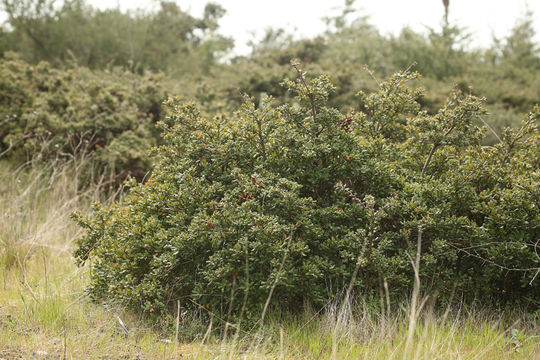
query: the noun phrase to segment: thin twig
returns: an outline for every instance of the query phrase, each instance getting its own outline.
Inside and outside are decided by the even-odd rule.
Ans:
[[[264,306],[260,321],[260,331],[262,331],[262,326],[263,328],[265,316],[270,302],[274,291],[281,277],[284,265],[289,253],[290,246],[294,235],[294,228],[288,238],[287,248],[283,255],[278,272],[275,278]]]
[[[480,116],[479,117],[479,118],[483,123],[495,136],[497,138],[499,142],[502,142],[502,140],[492,127]]]
[[[420,262],[421,258],[422,236],[422,227],[418,228],[417,248],[416,257],[414,263],[412,259],[410,259],[413,266],[415,279],[413,287],[413,291],[411,301],[411,306],[409,318],[409,322],[407,338],[406,344],[404,352],[405,356],[408,356],[412,342],[414,337],[414,333],[418,316],[419,310],[423,307],[423,303],[418,309],[418,299],[420,292]]]
[[[376,83],[378,87],[381,87],[381,84],[374,75],[374,74],[369,68],[367,65],[364,65],[364,70],[366,70],[366,71]]]
[[[292,66],[297,72],[299,74],[299,78],[305,89],[310,101],[312,117],[312,120],[315,121],[316,115],[316,109],[314,96],[313,91],[311,91],[305,79],[304,72],[300,69],[296,63],[293,63]]]
[[[455,248],[458,252],[463,252],[468,255],[479,259],[503,270],[512,271],[528,272],[529,271],[536,271],[540,270],[540,267],[522,268],[510,268],[503,265],[498,264],[491,260],[483,257],[475,253],[472,253],[464,249],[454,245],[450,243],[448,243],[451,247]]]

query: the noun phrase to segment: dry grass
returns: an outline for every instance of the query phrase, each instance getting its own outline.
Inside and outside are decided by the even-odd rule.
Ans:
[[[73,166],[44,168],[31,166],[18,170],[0,162],[0,257],[0,359],[214,359],[331,359],[540,359],[540,343],[533,336],[538,333],[538,323],[507,323],[499,316],[480,311],[469,313],[453,311],[443,316],[425,310],[413,320],[417,325],[410,329],[410,312],[399,310],[388,316],[379,314],[366,304],[344,307],[331,304],[320,314],[284,319],[268,313],[263,330],[239,337],[231,333],[225,341],[215,332],[192,332],[195,340],[176,343],[174,331],[164,331],[153,327],[135,314],[125,312],[120,309],[92,304],[83,292],[88,278],[88,269],[75,267],[71,253],[81,230],[68,218],[71,211],[88,211],[92,202],[100,198],[99,185],[81,193],[77,180],[77,169]],[[520,329],[519,339],[509,333],[512,328]],[[188,322],[181,324],[181,334],[187,332]],[[130,328],[127,334],[118,319]]]

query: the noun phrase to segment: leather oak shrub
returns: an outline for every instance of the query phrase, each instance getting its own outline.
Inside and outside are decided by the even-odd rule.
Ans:
[[[297,100],[290,105],[274,106],[270,97],[255,105],[248,97],[236,113],[209,119],[202,117],[194,104],[181,105],[168,101],[169,115],[160,124],[164,140],[154,151],[156,165],[150,178],[142,184],[132,180],[124,200],[108,206],[96,205],[94,214],[88,218],[74,215],[87,232],[79,241],[75,256],[81,264],[91,259],[92,273],[89,291],[95,300],[117,301],[129,307],[157,314],[175,306],[177,300],[186,308],[196,303],[220,317],[230,319],[257,319],[268,300],[269,306],[299,312],[307,302],[317,307],[344,293],[357,263],[360,269],[353,285],[356,294],[378,293],[385,279],[394,300],[404,299],[412,285],[413,272],[408,255],[415,252],[417,232],[422,229],[421,279],[423,292],[438,292],[444,301],[455,291],[461,298],[499,304],[540,295],[538,280],[532,281],[540,263],[534,247],[540,236],[540,212],[538,108],[531,112],[519,130],[506,132],[499,145],[481,146],[483,131],[479,117],[485,114],[481,99],[454,89],[439,112],[431,115],[419,105],[423,93],[408,84],[419,75],[407,72],[396,73],[371,94],[361,93],[363,107],[344,114],[326,105],[334,88],[328,76],[310,78],[298,68],[298,79],[285,82]]]

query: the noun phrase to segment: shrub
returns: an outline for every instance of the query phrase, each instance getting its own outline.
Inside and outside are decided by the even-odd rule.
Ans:
[[[219,4],[208,3],[205,7],[202,16],[196,17],[183,10],[173,1],[161,1],[156,11],[122,11],[118,8],[101,10],[95,7],[88,0],[0,0],[0,9],[7,26],[0,28],[0,56],[9,51],[20,53],[23,59],[34,64],[45,61],[57,66],[61,66],[76,59],[79,64],[92,69],[107,69],[110,65],[128,67],[133,70],[165,71],[178,75],[206,73],[210,67],[218,65],[216,59],[232,48],[232,40],[217,33],[219,22],[225,11]]]
[[[357,104],[354,96],[359,89],[371,92],[376,90],[378,81],[375,77],[386,77],[411,65],[424,76],[420,85],[428,90],[420,102],[430,114],[435,114],[442,105],[453,83],[457,83],[461,89],[467,91],[470,84],[474,95],[486,97],[486,108],[492,116],[486,118],[489,126],[499,133],[507,126],[518,128],[523,114],[533,107],[540,97],[540,55],[538,42],[535,38],[533,15],[529,13],[522,19],[518,19],[514,28],[503,38],[494,40],[490,46],[482,49],[474,49],[470,46],[471,34],[464,29],[445,22],[442,28],[432,29],[419,33],[405,27],[398,36],[384,35],[365,18],[360,16],[349,20],[339,17],[331,21],[326,33],[310,41],[304,39],[296,41],[280,32],[271,32],[254,48],[247,65],[242,61],[230,68],[243,74],[225,82],[256,97],[263,92],[284,101],[288,100],[276,86],[283,77],[285,60],[298,56],[312,74],[331,73],[338,91],[331,96],[329,104],[345,112],[351,106]],[[497,139],[488,134],[483,143],[493,145]],[[376,76],[371,76],[362,69],[365,63]],[[348,9],[343,14],[353,15]]]
[[[326,75],[310,80],[299,70],[299,79],[285,83],[297,95],[295,104],[274,107],[268,97],[258,107],[248,99],[233,117],[202,118],[194,104],[180,105],[169,101],[170,115],[161,123],[164,143],[155,150],[156,165],[150,180],[144,183],[129,182],[130,189],[124,200],[109,206],[96,205],[95,214],[89,218],[74,216],[87,232],[79,241],[75,255],[80,264],[92,259],[92,277],[89,292],[97,300],[112,300],[152,313],[160,313],[180,300],[184,307],[194,302],[220,317],[253,318],[259,315],[269,298],[271,305],[298,312],[307,302],[319,307],[342,293],[352,279],[356,293],[378,292],[386,280],[394,300],[406,295],[414,277],[408,254],[414,253],[419,230],[423,233],[421,278],[425,291],[438,291],[445,300],[455,290],[467,300],[502,303],[539,295],[539,287],[532,282],[539,263],[534,244],[540,235],[539,197],[539,139],[536,123],[540,111],[536,107],[519,131],[508,131],[501,143],[493,147],[480,146],[483,132],[476,119],[484,113],[481,99],[454,90],[436,115],[429,115],[419,104],[423,91],[407,86],[416,73],[397,73],[371,94],[361,94],[363,108],[345,115],[325,105],[334,88]],[[358,265],[358,278],[351,277]]]
[[[44,62],[34,66],[22,61],[14,54],[8,54],[5,59],[0,60],[0,73],[3,80],[0,86],[0,153],[9,150],[9,154],[15,161],[25,161],[37,157],[43,160],[91,156],[96,160],[92,163],[96,168],[98,175],[107,171],[124,178],[129,174],[140,177],[151,167],[147,155],[148,150],[157,143],[160,135],[155,126],[161,114],[161,105],[165,92],[159,83],[159,77],[153,75],[141,76],[118,69],[101,72],[93,72],[83,67],[74,67],[67,70],[54,69]]]

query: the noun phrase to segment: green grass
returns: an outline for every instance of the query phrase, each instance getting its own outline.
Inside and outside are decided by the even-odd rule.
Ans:
[[[0,250],[0,358],[77,359],[287,359],[540,359],[540,342],[534,336],[539,334],[538,319],[513,322],[507,314],[490,313],[485,310],[467,311],[454,309],[445,315],[425,310],[418,317],[412,340],[408,344],[409,319],[407,311],[395,309],[390,316],[383,316],[364,304],[354,305],[354,316],[331,305],[319,314],[309,313],[296,317],[269,314],[264,329],[237,336],[232,330],[225,340],[220,333],[198,322],[196,314],[186,314],[179,326],[179,343],[175,341],[174,325],[166,327],[143,320],[138,314],[128,313],[116,307],[93,304],[85,295],[84,289],[88,279],[88,267],[76,268],[71,254],[81,230],[68,217],[73,210],[88,211],[91,203],[101,197],[99,186],[81,192],[77,183],[77,170],[72,166],[43,168],[33,165],[19,171],[6,163],[0,164]],[[118,319],[130,327],[127,335]],[[520,330],[512,335],[512,329]]]

